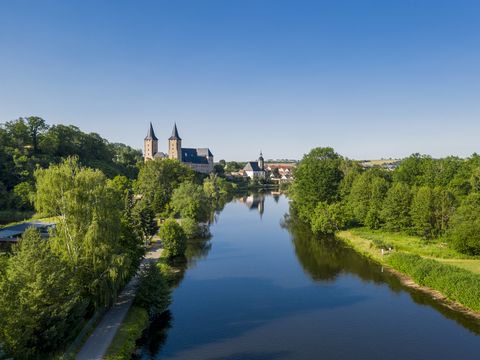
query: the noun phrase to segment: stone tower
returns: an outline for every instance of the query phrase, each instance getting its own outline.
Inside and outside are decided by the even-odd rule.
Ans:
[[[156,136],[155,135],[152,124],[150,121],[150,126],[147,135],[144,140],[144,160],[146,161],[150,159],[153,159],[155,155],[158,151],[158,140]]]
[[[264,168],[264,160],[262,152],[260,150],[260,157],[258,159],[258,165],[259,167],[263,172]]]
[[[175,123],[173,128],[171,137],[167,140],[169,140],[168,155],[170,159],[175,159],[181,161],[182,161],[181,152],[181,140],[182,140],[179,136],[177,128],[176,123]]]

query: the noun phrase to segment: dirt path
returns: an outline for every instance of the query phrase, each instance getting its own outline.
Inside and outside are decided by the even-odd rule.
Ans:
[[[87,340],[78,354],[76,360],[98,360],[103,358],[115,335],[122,323],[135,297],[135,289],[138,282],[138,276],[134,276],[118,297],[115,303],[104,316],[94,331]],[[150,248],[140,266],[145,266],[148,262],[155,261],[160,257],[162,250],[159,241]]]

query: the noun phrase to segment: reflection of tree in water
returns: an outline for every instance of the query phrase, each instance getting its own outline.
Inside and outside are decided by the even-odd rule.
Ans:
[[[451,310],[428,294],[412,288],[404,286],[396,276],[388,271],[382,271],[382,266],[373,262],[345,245],[342,241],[332,237],[317,237],[311,231],[308,225],[296,219],[292,216],[286,215],[281,225],[290,232],[297,257],[305,272],[309,274],[314,281],[332,281],[343,272],[354,275],[365,281],[386,284],[394,292],[406,291],[414,302],[421,305],[432,307],[448,318],[457,322],[475,334],[480,334],[480,323],[475,319],[467,315]]]
[[[170,266],[174,268],[175,272],[175,276],[170,280],[170,286],[172,290],[179,286],[184,278],[187,269],[195,266],[197,261],[206,257],[211,249],[210,237],[205,239],[196,239],[188,240],[185,258],[179,258],[167,261]],[[147,349],[148,351],[147,356],[151,357],[152,355],[157,354],[166,341],[168,335],[168,331],[171,327],[173,319],[172,313],[168,310],[153,319],[148,329],[146,329],[142,335],[142,337],[137,343],[138,346],[143,348],[144,353]]]
[[[152,357],[159,352],[159,351],[164,345],[167,339],[168,331],[172,325],[172,314],[168,309],[167,311],[159,315],[153,319],[148,329],[146,329],[142,335],[142,338],[137,342],[137,346],[142,347],[145,355]]]
[[[322,281],[332,281],[341,273],[351,273],[359,277],[363,280],[371,281],[378,283],[389,282],[393,290],[398,291],[401,287],[399,281],[388,273],[383,273],[380,271],[381,267],[347,247],[343,243],[332,236],[318,237],[311,232],[309,226],[291,217],[287,216],[282,224],[291,234],[293,243],[297,257],[305,271],[311,276],[313,280]]]

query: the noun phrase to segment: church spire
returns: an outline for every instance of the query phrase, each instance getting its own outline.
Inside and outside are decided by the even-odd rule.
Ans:
[[[180,136],[179,136],[177,128],[176,123],[174,123],[174,127],[173,128],[171,138],[170,136],[169,140],[181,140]]]
[[[158,139],[155,135],[152,124],[150,121],[150,126],[146,137],[145,140],[158,140]]]

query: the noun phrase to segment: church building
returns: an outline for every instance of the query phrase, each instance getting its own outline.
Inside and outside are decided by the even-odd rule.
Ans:
[[[191,168],[197,172],[208,174],[214,171],[214,156],[208,148],[182,148],[182,139],[180,138],[176,124],[175,123],[171,135],[168,141],[168,154],[158,151],[158,139],[155,135],[151,122],[147,135],[144,140],[144,160],[147,161],[147,160],[167,158],[178,160]]]
[[[246,176],[250,178],[251,179],[257,178],[258,179],[264,179],[266,178],[266,174],[263,155],[260,151],[260,156],[256,162],[248,162],[245,166],[243,170]]]

